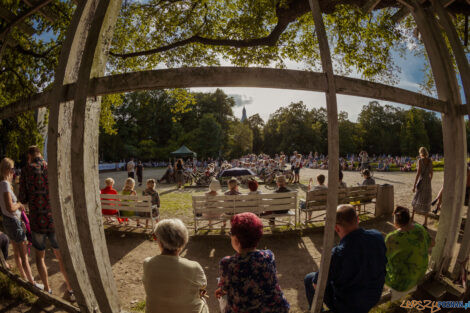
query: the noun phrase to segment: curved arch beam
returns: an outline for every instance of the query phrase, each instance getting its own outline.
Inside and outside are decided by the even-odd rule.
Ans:
[[[99,77],[92,79],[88,91],[88,96],[97,96],[109,94],[144,90],[173,88],[210,87],[251,87],[288,89],[321,92],[326,92],[326,77],[324,73],[282,69],[262,68],[208,67],[187,67],[189,68],[166,69],[136,72]],[[443,113],[447,105],[446,101],[441,100],[404,89],[383,84],[359,79],[335,75],[336,92],[339,94],[371,98],[379,100],[390,101]],[[0,108],[0,119],[11,117],[19,113],[47,106],[50,91],[41,93]],[[77,86],[73,83],[62,86],[62,101],[72,100]]]
[[[429,8],[425,8],[416,0],[410,0],[414,8],[412,13],[423,40],[431,66],[439,98],[448,102],[446,113],[442,114],[444,146],[444,156],[446,160],[444,168],[444,181],[443,202],[436,240],[436,244],[432,251],[431,266],[437,275],[448,271],[460,226],[463,203],[466,173],[465,167],[467,150],[464,120],[463,116],[459,114],[461,103],[459,88],[451,56],[434,14]]]

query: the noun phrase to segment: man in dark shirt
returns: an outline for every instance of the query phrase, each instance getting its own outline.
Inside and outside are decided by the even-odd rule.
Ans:
[[[69,300],[75,301],[73,292],[68,280],[63,263],[56,237],[50,205],[49,198],[48,180],[47,171],[47,162],[43,159],[37,146],[31,146],[28,150],[28,164],[21,170],[19,198],[22,203],[28,204],[31,230],[32,243],[36,253],[36,262],[39,274],[44,285],[44,290],[53,293],[49,286],[47,269],[45,262],[46,238],[48,240],[58,261],[60,269],[64,277],[68,292]]]
[[[335,230],[341,239],[339,245],[333,248],[327,284],[325,291],[324,302],[334,313],[367,313],[380,300],[386,275],[386,248],[383,237],[377,230],[365,230],[359,227],[359,222],[354,207],[350,205],[340,205],[337,210]],[[319,272],[314,272],[306,275],[304,281],[308,303],[311,307]]]

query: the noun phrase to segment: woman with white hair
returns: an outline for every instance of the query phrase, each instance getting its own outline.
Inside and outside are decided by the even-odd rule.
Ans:
[[[221,190],[221,186],[220,182],[216,179],[213,179],[209,185],[209,192],[205,193],[206,197],[210,199],[210,197],[216,196],[219,195],[218,191]],[[221,214],[213,213],[204,213],[205,217],[210,218],[219,218]],[[211,230],[212,228],[212,219],[209,219],[209,221],[208,225]],[[206,208],[211,210],[212,206],[210,205],[211,201],[206,202],[209,204]],[[224,220],[223,225],[224,228],[226,226],[226,222]]]
[[[207,281],[204,271],[199,263],[180,257],[179,255],[188,241],[188,230],[180,219],[166,219],[159,222],[155,229],[156,240],[162,254],[144,260],[143,269],[143,282],[146,295],[146,313],[154,313],[158,312],[173,313],[209,313],[207,304],[205,300]]]
[[[431,208],[432,196],[432,189],[431,182],[433,175],[433,166],[432,161],[429,157],[428,151],[425,147],[421,147],[419,150],[420,157],[417,163],[417,172],[414,184],[413,191],[415,193],[412,202],[413,211],[412,214],[412,220],[414,220],[414,216],[415,212],[420,214],[424,214],[425,218],[423,225],[425,228],[427,225],[428,214]]]

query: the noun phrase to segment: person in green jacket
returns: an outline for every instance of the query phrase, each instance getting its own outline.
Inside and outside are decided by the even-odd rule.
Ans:
[[[385,242],[387,250],[386,255],[387,259],[385,284],[391,288],[392,294],[392,301],[400,299],[416,289],[416,286],[424,276],[428,267],[428,261],[429,249],[432,245],[432,240],[426,229],[422,225],[412,222],[409,209],[399,206],[394,211],[394,223],[396,230],[390,233],[386,237]]]

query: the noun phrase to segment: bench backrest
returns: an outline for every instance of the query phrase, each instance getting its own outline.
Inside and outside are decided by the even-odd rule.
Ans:
[[[152,204],[150,196],[134,195],[120,195],[104,194],[100,194],[101,204],[102,209],[121,210],[133,211],[138,212],[150,212]]]
[[[369,202],[377,196],[377,185],[370,185],[368,186],[359,186],[344,188],[340,188],[338,191],[338,204],[347,204],[353,202]],[[327,203],[327,189],[323,189],[319,190],[308,191],[306,194],[306,208],[309,210],[325,210]]]
[[[259,213],[266,211],[278,211],[295,209],[297,205],[297,192],[287,192],[285,193],[253,194],[254,195],[222,195],[214,196],[206,195],[194,196],[192,197],[194,213],[197,214],[199,213],[212,214],[233,213],[234,214],[246,212]]]

